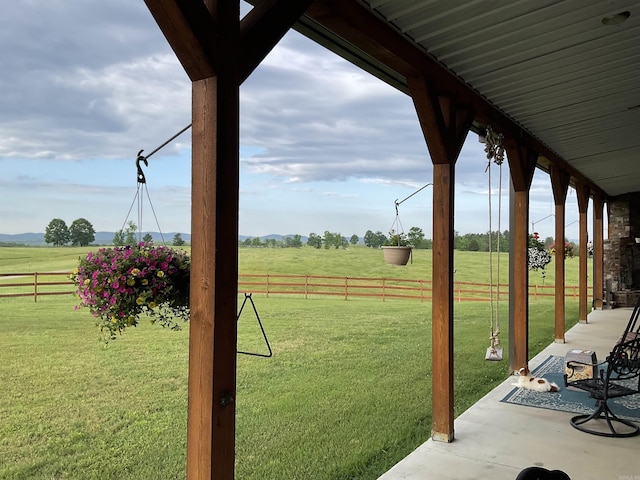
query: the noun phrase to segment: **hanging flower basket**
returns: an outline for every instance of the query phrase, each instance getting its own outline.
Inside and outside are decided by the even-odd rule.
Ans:
[[[137,245],[100,249],[96,252],[89,252],[86,257],[80,259],[80,263],[71,276],[77,287],[77,294],[80,299],[79,307],[87,307],[98,320],[96,324],[104,335],[105,342],[113,340],[128,327],[136,326],[142,316],[147,316],[154,323],[176,330],[181,328],[181,323],[189,320],[189,295],[190,259],[186,252],[171,249],[167,247],[141,243]]]
[[[564,245],[564,254],[565,258],[571,258],[575,256],[575,253],[574,244],[569,242],[565,242]],[[555,256],[557,250],[554,242],[549,246],[549,250],[550,254]]]
[[[540,241],[538,232],[534,232],[533,235],[529,235],[528,248],[528,264],[529,270],[535,271],[540,270],[544,279],[546,272],[546,267],[551,261],[551,254],[546,249],[543,242]]]

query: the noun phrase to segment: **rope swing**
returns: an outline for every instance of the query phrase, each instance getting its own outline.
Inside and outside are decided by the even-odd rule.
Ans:
[[[501,220],[502,178],[502,166],[504,159],[503,135],[494,133],[491,127],[487,125],[485,139],[485,150],[488,161],[487,166],[485,170],[488,174],[489,231],[488,239],[489,243],[489,252],[490,264],[489,268],[490,280],[490,307],[491,311],[490,320],[490,345],[487,349],[485,359],[491,361],[499,361],[503,359],[503,349],[500,345],[499,332],[500,334],[499,313],[500,287],[500,252]],[[497,257],[496,294],[494,303],[494,288],[492,232],[492,190],[491,167],[494,161],[499,167],[498,210],[498,214],[497,229],[498,227]]]

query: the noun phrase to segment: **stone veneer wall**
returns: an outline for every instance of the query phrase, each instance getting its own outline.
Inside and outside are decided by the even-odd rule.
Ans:
[[[636,243],[635,239],[640,237],[640,192],[613,197],[609,202],[609,238],[604,245],[604,279],[612,281],[612,290],[640,289],[640,243]]]

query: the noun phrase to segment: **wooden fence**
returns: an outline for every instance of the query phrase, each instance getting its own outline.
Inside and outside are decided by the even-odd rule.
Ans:
[[[405,279],[295,275],[249,274],[240,274],[238,291],[268,296],[315,296],[338,297],[345,299],[367,297],[379,299],[410,299],[423,301],[431,299],[432,285],[431,280],[409,280]],[[0,273],[0,298],[9,297],[33,297],[36,303],[40,295],[68,295],[74,292],[73,284],[69,277],[69,272],[31,272],[29,273]],[[454,300],[461,302],[490,300],[490,285],[485,283],[455,282]],[[541,297],[553,297],[555,293],[555,285],[530,285],[529,290],[530,299],[535,300]],[[499,289],[497,285],[493,286],[495,300],[499,294],[501,300],[507,300],[508,284],[500,284]],[[577,299],[579,294],[578,286],[567,285],[565,289],[565,297]]]

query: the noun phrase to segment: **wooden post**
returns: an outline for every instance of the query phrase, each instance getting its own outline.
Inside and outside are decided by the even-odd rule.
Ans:
[[[437,94],[423,76],[407,77],[408,85],[433,164],[433,196],[432,331],[432,438],[437,441],[451,442],[454,438],[454,391],[453,387],[454,369],[453,340],[454,328],[453,306],[454,302],[453,265],[455,164],[474,117],[474,109],[445,94]]]
[[[509,372],[517,371],[528,363],[528,313],[529,309],[528,252],[529,191],[537,163],[538,154],[527,146],[525,142],[519,142],[508,138],[505,143],[511,178],[510,221],[509,279],[510,279],[509,296]]]
[[[588,186],[581,183],[577,183],[576,187],[579,215],[579,314],[578,319],[580,323],[587,323],[587,317],[588,313],[587,306],[588,302],[587,271],[587,261],[588,257],[587,246],[588,241],[587,222],[587,212],[590,190]]]
[[[593,200],[593,218],[594,240],[593,273],[593,309],[603,309],[603,295],[604,291],[603,286],[603,203],[602,196],[598,195],[594,195]]]
[[[555,343],[564,343],[565,325],[565,249],[564,245],[565,237],[565,203],[569,184],[570,176],[565,172],[553,165],[550,170],[550,174],[555,206],[555,256],[554,260],[555,272]]]

